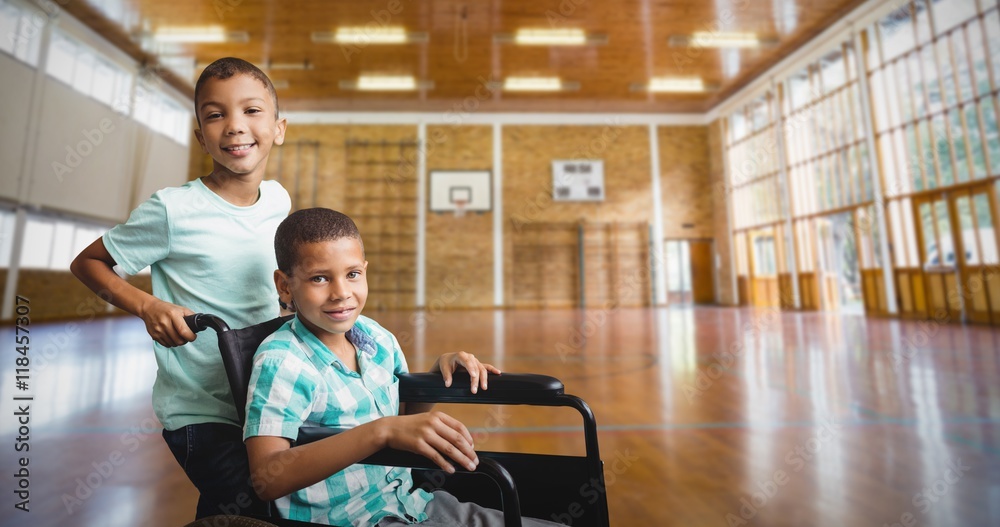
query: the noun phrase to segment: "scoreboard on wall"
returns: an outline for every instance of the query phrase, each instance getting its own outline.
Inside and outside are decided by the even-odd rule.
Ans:
[[[552,160],[553,189],[553,201],[585,201],[598,202],[604,200],[604,176],[602,160]]]

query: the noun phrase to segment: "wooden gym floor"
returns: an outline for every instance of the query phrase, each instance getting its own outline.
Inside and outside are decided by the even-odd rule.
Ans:
[[[980,526],[1000,524],[1000,332],[990,328],[822,314],[727,308],[666,308],[660,309],[427,312],[367,312],[401,337],[413,371],[424,369],[443,351],[466,349],[508,371],[546,373],[562,378],[569,392],[586,398],[597,414],[613,525],[702,526],[812,526],[905,525]],[[14,510],[17,435],[14,334],[11,327],[0,328],[0,338],[9,348],[0,366],[3,398],[0,427],[4,511],[0,526],[180,527],[192,517],[196,495],[164,445],[148,399],[156,369],[142,323],[130,317],[87,322],[31,325],[32,347],[29,468],[30,512]],[[576,415],[567,409],[448,407],[482,438],[477,446],[486,450],[518,449],[573,454],[583,452]]]

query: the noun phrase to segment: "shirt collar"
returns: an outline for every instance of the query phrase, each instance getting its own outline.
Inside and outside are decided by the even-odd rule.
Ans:
[[[300,339],[304,341],[321,364],[332,365],[337,359],[335,355],[327,346],[302,323],[297,313],[291,321],[291,329]],[[361,353],[370,357],[374,356],[377,348],[374,338],[366,332],[359,318],[351,329],[346,333],[346,337]]]

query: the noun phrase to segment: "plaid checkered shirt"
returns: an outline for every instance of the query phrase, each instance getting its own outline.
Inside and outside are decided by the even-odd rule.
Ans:
[[[398,374],[408,372],[407,364],[396,339],[391,333],[369,318],[361,316],[346,336],[357,348],[360,374],[347,368],[297,317],[290,320],[262,343],[254,359],[244,436],[280,436],[294,441],[301,426],[353,427],[382,417],[398,415]],[[284,518],[336,525],[373,525],[386,516],[395,516],[411,523],[426,520],[425,507],[433,496],[419,489],[409,493],[413,483],[409,469],[355,464],[318,483],[276,500],[278,511]]]

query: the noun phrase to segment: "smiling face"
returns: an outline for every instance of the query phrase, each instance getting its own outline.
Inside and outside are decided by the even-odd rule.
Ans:
[[[202,129],[194,131],[204,151],[213,157],[214,172],[220,175],[263,177],[268,155],[273,144],[283,144],[286,120],[277,118],[277,111],[272,96],[262,82],[246,74],[238,74],[226,79],[212,78],[206,81],[199,95],[197,110]]]
[[[342,344],[345,333],[353,327],[365,304],[368,292],[366,273],[367,264],[361,244],[356,238],[343,237],[333,240],[300,244],[297,250],[297,257],[290,276],[279,270],[275,271],[274,277],[281,301],[294,304],[298,315],[308,329],[330,348],[334,349]]]

